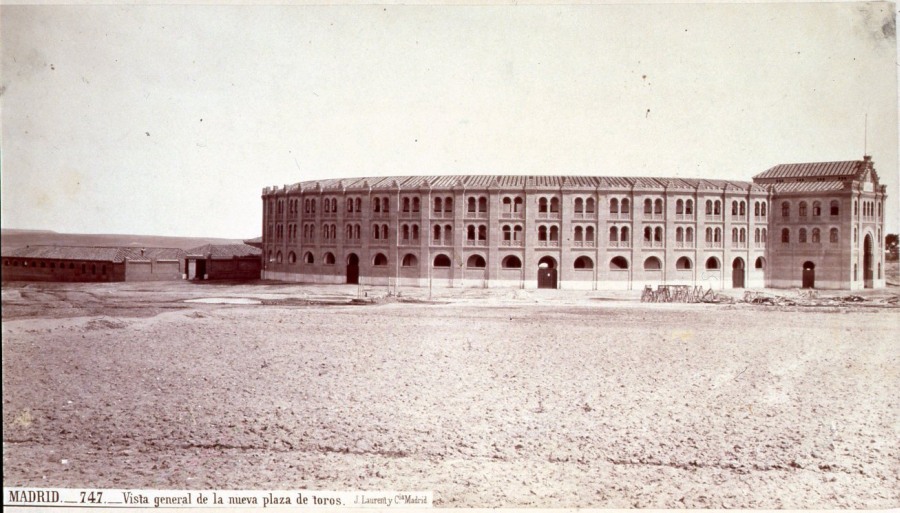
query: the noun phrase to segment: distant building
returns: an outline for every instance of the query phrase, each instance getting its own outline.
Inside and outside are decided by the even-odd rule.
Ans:
[[[187,250],[186,259],[187,278],[201,280],[259,280],[261,275],[261,249],[247,244],[236,244],[216,245],[209,244]]]
[[[719,288],[768,287],[803,287],[853,289],[884,286],[883,220],[886,195],[869,157],[858,161],[778,165],[747,181],[664,178],[585,176],[429,176],[379,177],[312,181],[263,189],[263,278],[314,283],[354,283],[413,286],[561,288],[572,289],[633,289],[664,284],[680,284]]]
[[[106,282],[179,280],[183,278],[185,251],[173,248],[152,248],[35,245],[12,249],[2,249],[2,281]]]

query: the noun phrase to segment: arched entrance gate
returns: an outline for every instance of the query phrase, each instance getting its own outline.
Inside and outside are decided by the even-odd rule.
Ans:
[[[538,288],[554,289],[558,288],[558,272],[556,260],[552,257],[546,256],[540,259],[538,263]]]
[[[359,284],[359,259],[357,255],[352,253],[347,257],[346,276],[346,284]]]

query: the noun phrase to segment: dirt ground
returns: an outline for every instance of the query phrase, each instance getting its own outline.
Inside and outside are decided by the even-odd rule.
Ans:
[[[837,306],[788,308],[742,304],[641,304],[639,291],[617,293],[503,290],[400,290],[401,297],[383,298],[387,290],[349,286],[312,287],[259,282],[255,284],[4,284],[2,291],[3,486],[210,489],[434,490],[435,505],[455,507],[830,508],[890,508],[900,506],[899,308],[874,299],[898,296],[896,287],[863,295],[872,301]],[[260,304],[185,303],[196,298],[252,299]]]

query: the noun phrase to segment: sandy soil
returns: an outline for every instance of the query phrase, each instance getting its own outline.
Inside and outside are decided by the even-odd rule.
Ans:
[[[499,290],[440,291],[402,290],[409,302],[387,301],[362,305],[342,304],[357,296],[357,287],[307,287],[275,284],[203,285],[181,284],[113,284],[3,285],[3,486],[225,489],[433,490],[437,506],[842,508],[900,507],[900,419],[898,405],[900,345],[896,339],[900,309],[868,304],[822,308],[779,308],[748,305],[675,305],[638,303],[639,292],[619,293]],[[185,299],[210,297],[257,298],[260,305],[184,303]],[[386,291],[359,290],[371,299]]]

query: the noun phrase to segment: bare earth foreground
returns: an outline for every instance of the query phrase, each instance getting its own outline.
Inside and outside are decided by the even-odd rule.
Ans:
[[[351,306],[356,286],[309,287],[282,284],[204,285],[168,284],[10,284],[3,287],[3,484],[7,486],[211,489],[433,490],[437,506],[843,508],[900,507],[900,419],[898,415],[900,310],[871,302],[835,307],[640,304],[636,293],[495,290],[449,290],[426,302],[428,290],[401,290],[403,299]],[[254,297],[263,303],[246,305],[185,303],[185,298]],[[386,290],[370,289],[367,297],[383,296]]]

